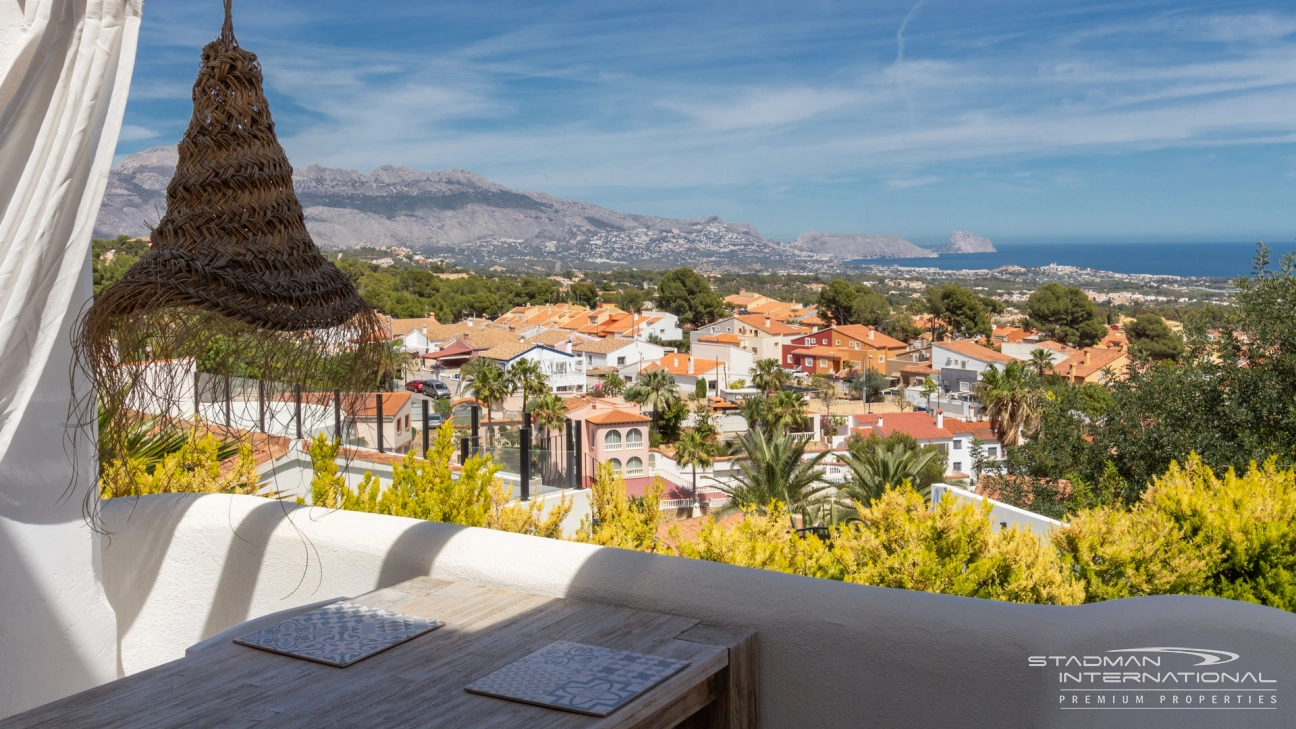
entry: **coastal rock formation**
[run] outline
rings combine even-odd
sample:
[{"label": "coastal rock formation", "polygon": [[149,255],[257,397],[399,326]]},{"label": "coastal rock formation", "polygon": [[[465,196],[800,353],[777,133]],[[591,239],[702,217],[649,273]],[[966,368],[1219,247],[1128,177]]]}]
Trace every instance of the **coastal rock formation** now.
[{"label": "coastal rock formation", "polygon": [[828,234],[815,231],[807,231],[799,236],[793,245],[798,248],[817,254],[831,256],[839,260],[873,259],[880,258],[929,258],[938,257],[935,252],[915,245],[901,237],[884,235]]},{"label": "coastal rock formation", "polygon": [[956,254],[989,253],[997,252],[992,243],[989,239],[977,236],[965,231],[955,231],[951,235],[947,245],[936,251],[941,254]]},{"label": "coastal rock formation", "polygon": [[[401,166],[381,166],[368,173],[312,165],[294,170],[294,189],[305,211],[307,227],[317,244],[324,248],[402,247],[465,265],[529,262],[551,269],[630,266],[663,267],[684,265],[717,270],[803,270],[815,260],[812,255],[765,238],[751,225],[727,222],[718,217],[671,219],[621,213],[585,202],[564,200],[547,194],[512,190],[467,170],[421,171]],[[161,147],[128,156],[113,170],[95,228],[96,236],[146,236],[165,211],[165,191],[177,161],[176,147]]]}]

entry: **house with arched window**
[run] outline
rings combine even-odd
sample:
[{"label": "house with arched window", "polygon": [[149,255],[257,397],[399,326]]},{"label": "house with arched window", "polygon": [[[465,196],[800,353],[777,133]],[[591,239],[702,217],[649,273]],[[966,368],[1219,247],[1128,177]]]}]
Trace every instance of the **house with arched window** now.
[{"label": "house with arched window", "polygon": [[597,465],[607,463],[625,479],[628,496],[640,496],[645,493],[651,481],[648,468],[648,428],[652,419],[634,411],[608,408],[589,413],[584,419],[585,452],[588,456],[587,467],[583,470],[585,487],[592,482]]}]

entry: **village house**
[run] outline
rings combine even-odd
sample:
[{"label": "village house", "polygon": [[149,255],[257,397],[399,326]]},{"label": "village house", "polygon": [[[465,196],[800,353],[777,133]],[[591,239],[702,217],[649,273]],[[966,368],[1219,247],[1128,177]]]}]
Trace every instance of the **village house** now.
[{"label": "village house", "polygon": [[499,345],[481,353],[481,357],[498,362],[505,371],[521,360],[528,360],[536,362],[545,376],[552,393],[563,394],[582,393],[586,389],[585,360],[569,351],[564,351],[524,340]]},{"label": "village house", "polygon": [[887,372],[887,361],[907,351],[907,345],[872,328],[861,325],[843,325],[829,328],[794,338],[782,347],[781,364],[784,368],[809,374],[838,374],[846,370]]},{"label": "village house", "polygon": [[583,463],[581,470],[583,487],[588,487],[595,477],[597,465],[607,463],[625,478],[628,496],[643,496],[651,482],[648,430],[652,419],[640,413],[640,407],[619,397],[599,397],[580,395],[563,400],[568,419],[581,423]]},{"label": "village house", "polygon": [[938,372],[938,381],[943,393],[969,393],[973,391],[983,372],[993,367],[1000,367],[1014,361],[1013,357],[977,344],[969,339],[936,343],[932,345],[931,367]]},{"label": "village house", "polygon": [[1017,342],[1006,342],[1000,345],[1002,353],[1019,360],[1028,362],[1033,359],[1035,350],[1041,349],[1049,353],[1051,362],[1055,366],[1079,350],[1051,340],[1039,341],[1024,340]]},{"label": "village house", "polygon": [[778,360],[782,355],[782,345],[789,343],[793,338],[810,332],[809,328],[792,325],[777,321],[767,317],[755,315],[736,315],[696,329],[690,335],[691,345],[703,337],[724,334],[730,334],[738,337],[741,347],[752,353],[757,361],[770,358]]},{"label": "village house", "polygon": [[402,347],[406,352],[425,353],[431,351],[432,346],[428,336],[429,329],[435,330],[441,326],[435,317],[431,315],[421,318],[398,319],[386,318],[389,333],[392,340],[401,342]]},{"label": "village house", "polygon": [[627,366],[660,359],[666,352],[664,347],[640,340],[613,337],[574,344],[572,348],[573,353],[584,358],[587,372],[598,370],[618,371]]},{"label": "village house", "polygon": [[1002,462],[1003,450],[995,433],[987,421],[966,422],[945,417],[938,409],[934,416],[920,412],[851,415],[852,433],[862,438],[873,436],[886,437],[895,432],[900,432],[914,438],[920,446],[934,445],[943,451],[947,458],[946,478],[952,480],[971,480],[974,468],[973,439],[981,439],[984,462]]},{"label": "village house", "polygon": [[697,357],[722,362],[730,375],[729,379],[749,379],[754,369],[755,355],[743,347],[741,338],[733,334],[704,335],[692,343],[690,353]]},{"label": "village house", "polygon": [[728,370],[728,366],[720,360],[696,358],[689,354],[679,353],[671,353],[639,369],[641,373],[657,369],[664,369],[672,375],[680,392],[686,395],[695,392],[698,380],[706,381],[708,393],[717,393],[720,388],[728,387],[730,380],[744,378],[745,374],[735,375]]},{"label": "village house", "polygon": [[1093,347],[1079,351],[1054,366],[1054,372],[1075,384],[1096,383],[1102,384],[1115,379],[1124,379],[1129,363],[1128,352],[1122,349],[1108,349]]}]

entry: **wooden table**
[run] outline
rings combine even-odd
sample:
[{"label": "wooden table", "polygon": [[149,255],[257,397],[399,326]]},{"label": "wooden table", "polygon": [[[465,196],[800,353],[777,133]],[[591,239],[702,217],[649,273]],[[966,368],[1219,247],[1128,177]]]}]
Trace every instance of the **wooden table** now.
[{"label": "wooden table", "polygon": [[[753,729],[757,726],[757,656],[755,635],[750,630],[703,624],[698,620],[422,577],[351,600],[359,604],[440,620],[445,626],[343,669],[222,642],[186,657],[0,721],[0,729],[54,728],[267,727],[405,727],[571,729],[702,727]],[[687,660],[688,667],[607,717],[598,718],[464,692],[464,686],[559,639]]]}]

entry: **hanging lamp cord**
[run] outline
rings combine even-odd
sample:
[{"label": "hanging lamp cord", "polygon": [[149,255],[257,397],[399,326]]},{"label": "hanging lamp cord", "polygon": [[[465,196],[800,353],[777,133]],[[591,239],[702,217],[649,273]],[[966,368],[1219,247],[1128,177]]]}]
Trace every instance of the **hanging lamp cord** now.
[{"label": "hanging lamp cord", "polygon": [[221,40],[226,43],[232,45],[238,45],[234,33],[232,15],[232,4],[233,0],[223,0],[225,16],[221,34]]}]

